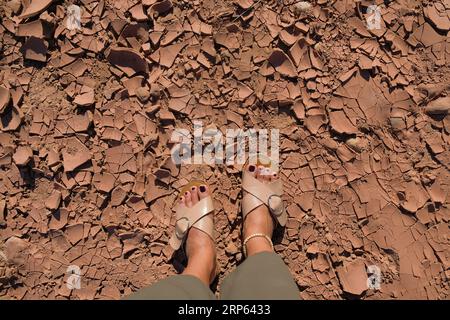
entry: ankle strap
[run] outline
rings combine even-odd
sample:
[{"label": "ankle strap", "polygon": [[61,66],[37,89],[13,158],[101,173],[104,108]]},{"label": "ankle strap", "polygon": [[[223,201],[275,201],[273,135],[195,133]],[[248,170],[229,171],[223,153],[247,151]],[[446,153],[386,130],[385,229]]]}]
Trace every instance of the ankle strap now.
[{"label": "ankle strap", "polygon": [[249,236],[245,239],[244,238],[243,246],[244,256],[247,257],[247,251],[246,246],[248,241],[253,238],[258,237],[262,237],[266,239],[269,243],[273,251],[274,248],[273,243],[270,237],[269,238],[266,234],[260,233],[256,233]]}]

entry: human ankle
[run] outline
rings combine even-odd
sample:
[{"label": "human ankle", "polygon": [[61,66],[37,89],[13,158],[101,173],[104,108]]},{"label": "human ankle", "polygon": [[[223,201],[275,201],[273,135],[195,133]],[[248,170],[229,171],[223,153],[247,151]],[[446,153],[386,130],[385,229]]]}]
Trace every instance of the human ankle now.
[{"label": "human ankle", "polygon": [[249,239],[247,243],[246,242],[247,257],[250,256],[254,255],[261,252],[273,252],[273,249],[271,244],[266,238],[262,237],[255,237],[250,239]]},{"label": "human ankle", "polygon": [[216,268],[215,263],[215,258],[207,257],[204,255],[196,254],[188,258],[188,263],[182,274],[195,276],[196,277],[206,284],[209,285],[211,278],[211,276]]}]

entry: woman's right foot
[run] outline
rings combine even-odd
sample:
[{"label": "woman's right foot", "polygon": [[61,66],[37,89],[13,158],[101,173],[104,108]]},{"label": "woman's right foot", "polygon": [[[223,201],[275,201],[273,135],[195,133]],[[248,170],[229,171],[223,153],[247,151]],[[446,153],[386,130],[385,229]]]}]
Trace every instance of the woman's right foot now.
[{"label": "woman's right foot", "polygon": [[[245,218],[243,225],[243,239],[255,234],[262,234],[266,235],[271,239],[275,225],[271,213],[270,215],[269,208],[265,205],[261,205],[250,212],[249,212]],[[273,252],[272,245],[265,237],[257,236],[257,237],[250,238],[246,244],[247,256],[250,256],[260,252]],[[245,170],[258,180],[264,183],[268,183],[274,181],[279,178],[277,174],[264,166],[259,166],[249,165]]]},{"label": "woman's right foot", "polygon": [[[187,274],[195,276],[207,285],[208,285],[213,281],[216,276],[216,248],[215,243],[208,234],[194,227],[192,227],[189,231],[186,241],[186,252],[188,260],[188,264],[182,274]],[[179,201],[189,208],[193,207],[201,200],[211,195],[207,185],[201,185],[198,187],[194,186],[181,197]]]}]

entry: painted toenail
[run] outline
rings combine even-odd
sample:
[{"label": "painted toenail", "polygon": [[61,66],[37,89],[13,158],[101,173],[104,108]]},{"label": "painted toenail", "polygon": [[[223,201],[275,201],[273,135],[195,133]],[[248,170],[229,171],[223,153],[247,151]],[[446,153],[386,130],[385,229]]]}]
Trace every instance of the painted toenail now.
[{"label": "painted toenail", "polygon": [[188,195],[190,193],[187,191],[186,190],[185,195]]},{"label": "painted toenail", "polygon": [[202,192],[202,193],[206,191],[206,187],[202,185],[201,187],[200,185],[200,192]]},{"label": "painted toenail", "polygon": [[194,186],[190,189],[194,191],[195,189],[196,191],[196,187]]},{"label": "painted toenail", "polygon": [[255,166],[251,165],[249,167],[249,171],[252,172],[256,171],[255,170]]}]

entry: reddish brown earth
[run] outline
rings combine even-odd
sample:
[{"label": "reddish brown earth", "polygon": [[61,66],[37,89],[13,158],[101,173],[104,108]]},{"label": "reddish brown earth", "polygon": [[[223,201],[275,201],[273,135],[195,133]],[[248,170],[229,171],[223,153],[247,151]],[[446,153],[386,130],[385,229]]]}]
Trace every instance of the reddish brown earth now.
[{"label": "reddish brown earth", "polygon": [[[280,130],[281,176],[285,184],[289,221],[275,248],[289,266],[304,299],[403,299],[408,298],[449,299],[450,267],[449,223],[450,217],[450,121],[449,112],[450,54],[450,1],[375,1],[381,7],[381,30],[368,30],[365,23],[369,1],[311,1],[311,6],[294,5],[295,1],[181,1],[172,0],[117,1],[77,0],[82,10],[81,30],[66,29],[66,9],[71,1],[3,0],[0,4],[0,296],[7,299],[117,299],[176,272],[170,258],[173,254],[167,243],[173,228],[173,205],[178,189],[192,177],[205,179],[214,188],[218,247],[221,269],[219,282],[241,262],[240,167],[210,166],[174,166],[170,160],[170,135],[174,128],[192,128],[193,118],[218,128],[276,128]],[[82,275],[81,289],[69,290],[66,285],[68,265],[79,265]],[[377,265],[383,274],[380,290],[367,289],[368,266]]]}]

